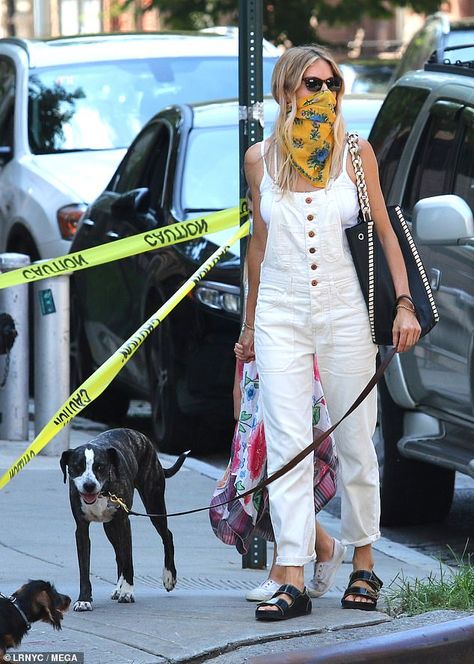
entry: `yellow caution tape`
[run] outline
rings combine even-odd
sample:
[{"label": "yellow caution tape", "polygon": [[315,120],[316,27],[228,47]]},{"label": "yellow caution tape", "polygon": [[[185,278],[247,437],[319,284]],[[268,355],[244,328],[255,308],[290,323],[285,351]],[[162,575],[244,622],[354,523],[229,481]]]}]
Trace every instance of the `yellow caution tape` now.
[{"label": "yellow caution tape", "polygon": [[250,224],[247,220],[231,238],[225,244],[218,248],[186,282],[104,363],[85,381],[73,393],[63,404],[23,453],[0,479],[0,490],[16,475],[51,441],[53,437],[90,403],[100,395],[116,376],[145,340],[162,321],[208,272],[212,269],[228,250],[232,244],[249,233]]},{"label": "yellow caution tape", "polygon": [[236,207],[209,214],[205,217],[201,217],[159,228],[94,247],[37,263],[32,265],[7,272],[0,275],[0,289],[15,285],[37,281],[49,277],[54,277],[64,273],[77,271],[164,247],[198,238],[204,235],[227,229],[236,226],[239,222],[239,209]]}]

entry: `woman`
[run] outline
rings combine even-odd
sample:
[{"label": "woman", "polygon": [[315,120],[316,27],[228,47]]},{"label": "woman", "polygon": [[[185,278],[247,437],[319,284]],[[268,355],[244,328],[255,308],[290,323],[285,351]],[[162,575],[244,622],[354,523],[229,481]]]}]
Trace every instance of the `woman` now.
[{"label": "woman", "polygon": [[[273,542],[274,538],[269,511],[267,489],[249,495],[242,499],[235,500],[236,496],[253,489],[266,477],[266,446],[259,387],[259,379],[254,361],[244,364],[237,360],[234,385],[234,414],[237,421],[233,438],[229,463],[223,476],[217,483],[211,502],[209,514],[212,528],[217,537],[227,544],[234,545],[240,554],[247,553],[255,535]],[[312,597],[320,597],[329,590],[346,551],[345,547],[337,540],[333,538],[316,521],[316,549],[317,559],[312,580],[308,584],[309,592]],[[314,514],[318,513],[335,494],[337,463],[333,437],[329,435],[318,447],[314,456]],[[312,401],[312,413],[313,435],[317,437],[331,426],[316,363],[314,363]],[[284,569],[276,564],[276,547],[274,547],[273,561],[267,580],[247,592],[246,599],[250,601],[262,601],[270,599],[283,582]]]},{"label": "woman", "polygon": [[[345,412],[374,373],[377,348],[371,342],[367,311],[343,230],[356,223],[359,208],[353,168],[348,153],[341,107],[344,85],[340,71],[328,52],[317,46],[290,47],[275,64],[271,92],[281,108],[271,137],[246,152],[245,169],[253,200],[253,233],[248,250],[249,288],[245,319],[236,349],[236,358],[246,361],[256,358],[260,381],[267,444],[268,474],[272,474],[311,442],[311,371],[315,354],[331,419],[336,422]],[[357,410],[336,429],[335,437],[340,469],[342,543],[354,545],[353,572],[341,601],[343,608],[375,609],[381,582],[373,571],[372,543],[379,538],[379,480],[377,460],[372,442],[376,421],[376,391],[372,392]],[[270,510],[278,552],[277,564],[284,567],[284,582],[272,599],[256,607],[257,620],[280,620],[311,613],[311,601],[304,585],[304,565],[314,560],[315,523],[312,512],[312,458],[308,456],[288,473],[269,485]],[[359,141],[374,222],[387,258],[399,302],[393,326],[393,343],[399,352],[408,350],[418,341],[420,329],[412,303],[402,254],[388,218],[380,187],[375,156],[368,142]]]}]

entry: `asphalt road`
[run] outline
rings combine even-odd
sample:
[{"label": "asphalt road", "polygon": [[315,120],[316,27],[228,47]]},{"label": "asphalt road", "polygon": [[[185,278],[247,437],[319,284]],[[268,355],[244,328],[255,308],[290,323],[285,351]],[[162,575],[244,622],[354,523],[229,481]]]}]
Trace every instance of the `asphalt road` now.
[{"label": "asphalt road", "polygon": [[474,479],[458,473],[456,477],[455,494],[452,507],[447,519],[443,522],[436,524],[429,524],[422,526],[413,526],[401,528],[384,528],[383,533],[385,537],[404,544],[432,556],[440,558],[444,562],[454,566],[464,555],[464,560],[468,561],[468,555],[474,562]]}]

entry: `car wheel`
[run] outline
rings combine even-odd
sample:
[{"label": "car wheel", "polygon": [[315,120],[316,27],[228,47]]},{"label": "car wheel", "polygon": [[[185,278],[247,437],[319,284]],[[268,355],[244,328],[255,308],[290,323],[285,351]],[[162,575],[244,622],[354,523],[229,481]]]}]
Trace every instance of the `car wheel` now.
[{"label": "car wheel", "polygon": [[33,239],[26,231],[17,233],[16,233],[16,234],[9,238],[7,245],[7,251],[29,255],[31,263],[40,259],[39,252]]},{"label": "car wheel", "polygon": [[179,408],[177,390],[177,382],[178,374],[174,352],[169,321],[164,320],[152,334],[145,344],[150,391],[150,400],[152,412],[152,429],[156,445],[160,451],[172,453],[179,453],[190,449],[192,440],[195,440],[196,428],[196,418],[184,415]]},{"label": "car wheel", "polygon": [[[95,367],[89,347],[80,312],[77,296],[71,288],[70,305],[70,384],[72,392],[84,382],[94,371]],[[113,424],[122,424],[126,417],[130,401],[127,395],[115,387],[113,380],[105,391],[82,411],[80,415],[93,420]]]},{"label": "car wheel", "polygon": [[405,411],[396,404],[391,397],[383,378],[379,384],[379,392],[381,412],[380,417],[380,443],[382,447],[383,465],[381,469],[381,526],[392,526],[414,525],[441,521],[445,519],[450,509],[454,492],[454,471],[400,456],[397,445],[403,434],[403,421]]}]

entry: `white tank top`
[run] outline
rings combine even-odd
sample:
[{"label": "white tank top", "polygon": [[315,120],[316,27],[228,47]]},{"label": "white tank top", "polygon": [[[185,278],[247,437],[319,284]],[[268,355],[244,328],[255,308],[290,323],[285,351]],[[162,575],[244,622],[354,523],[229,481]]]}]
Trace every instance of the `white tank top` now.
[{"label": "white tank top", "polygon": [[[359,212],[359,205],[356,186],[348,175],[347,170],[348,144],[346,143],[343,155],[342,164],[342,170],[340,174],[337,178],[329,180],[327,187],[337,191],[336,200],[340,215],[341,223],[343,230],[356,224]],[[272,206],[276,198],[281,195],[278,185],[274,182],[269,173],[267,167],[264,153],[265,143],[263,140],[260,144],[263,166],[263,176],[260,185],[260,213],[263,220],[268,227],[270,222]],[[313,196],[324,192],[324,189],[319,190],[310,190]]]}]

